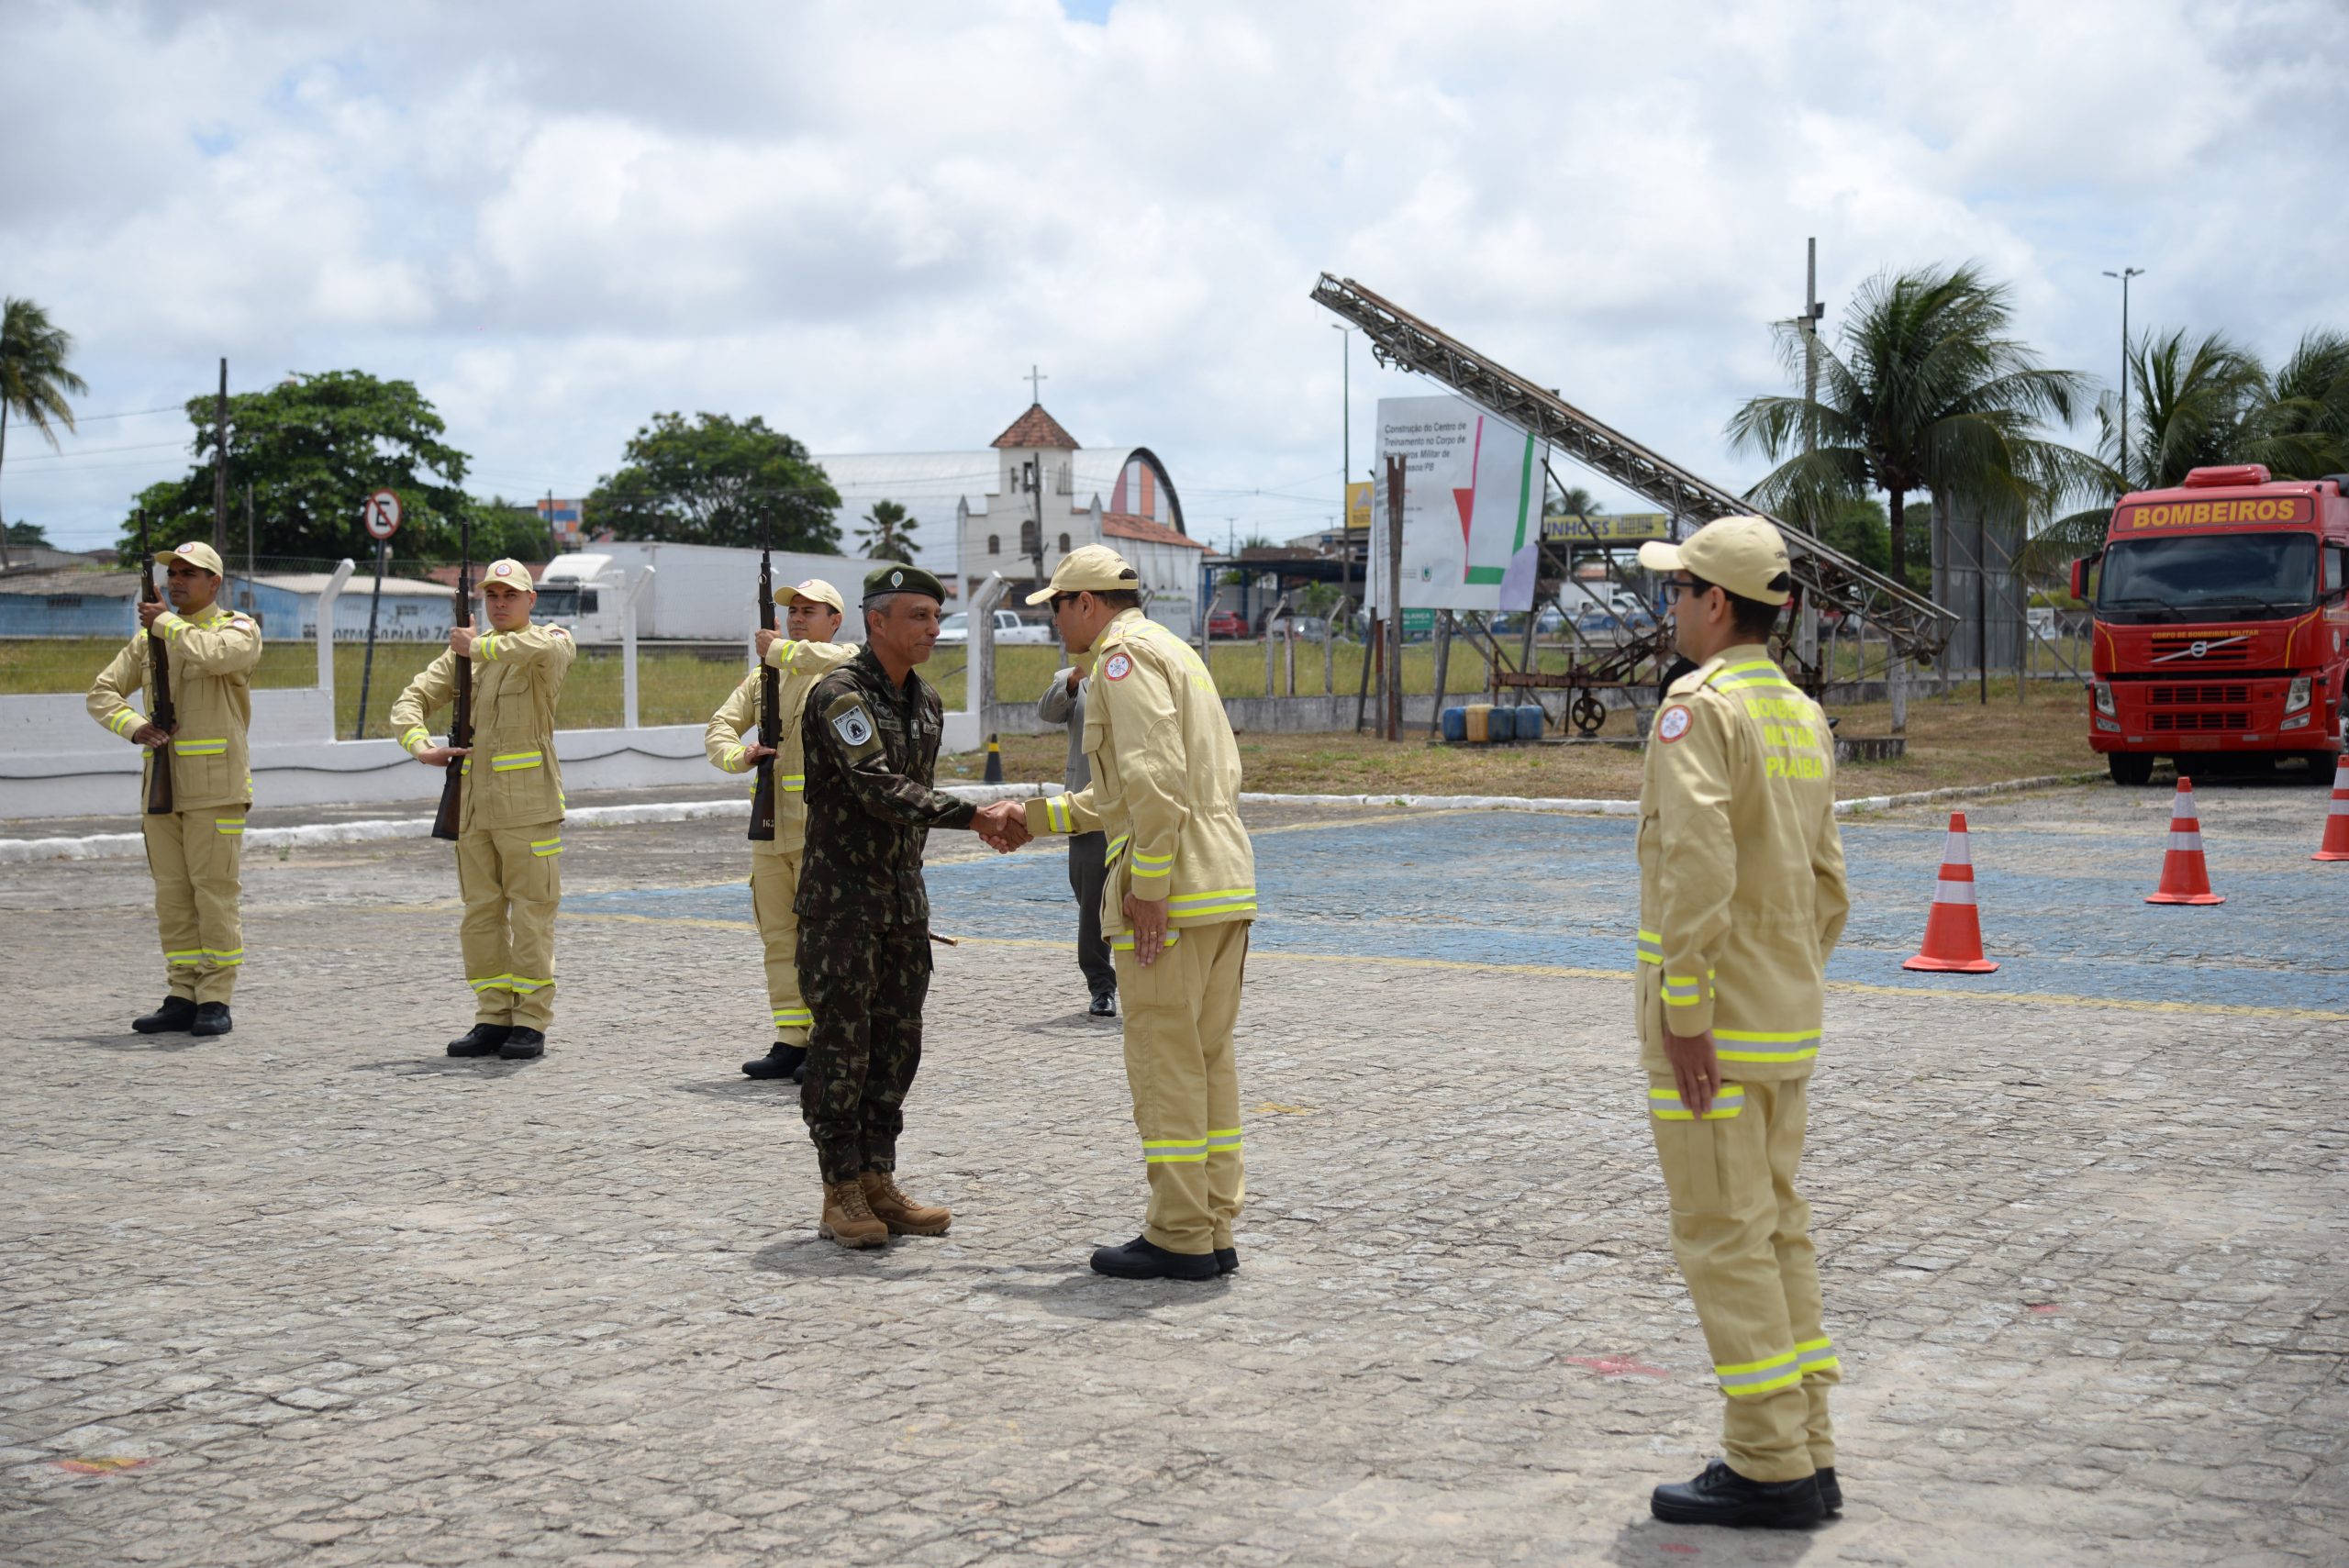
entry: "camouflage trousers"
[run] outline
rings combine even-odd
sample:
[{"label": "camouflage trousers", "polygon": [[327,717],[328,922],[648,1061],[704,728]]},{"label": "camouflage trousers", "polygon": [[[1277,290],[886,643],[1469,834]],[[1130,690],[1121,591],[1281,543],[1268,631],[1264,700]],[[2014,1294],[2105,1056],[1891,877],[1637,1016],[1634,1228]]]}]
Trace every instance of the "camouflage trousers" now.
[{"label": "camouflage trousers", "polygon": [[923,1010],[931,971],[928,924],[879,925],[859,920],[807,920],[799,926],[796,967],[806,1002],[813,1016],[800,1102],[825,1183],[852,1181],[863,1172],[890,1173],[896,1169],[896,1143],[903,1125],[903,1102],[919,1067]]}]

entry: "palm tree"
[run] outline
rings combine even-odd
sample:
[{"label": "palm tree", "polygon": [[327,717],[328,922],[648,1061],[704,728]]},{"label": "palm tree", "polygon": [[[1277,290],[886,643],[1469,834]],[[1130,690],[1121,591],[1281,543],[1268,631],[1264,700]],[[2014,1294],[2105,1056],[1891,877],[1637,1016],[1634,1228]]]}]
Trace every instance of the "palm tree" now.
[{"label": "palm tree", "polygon": [[2138,401],[2131,427],[2131,450],[2122,458],[2117,438],[2118,405],[2109,394],[2099,403],[2099,450],[2107,456],[2104,482],[2095,490],[2099,504],[2058,518],[2032,539],[2021,561],[2025,571],[2044,573],[2096,550],[2104,538],[2113,504],[2128,490],[2175,488],[2197,467],[2260,462],[2278,477],[2311,478],[2349,470],[2349,338],[2331,331],[2310,331],[2280,370],[2271,375],[2255,355],[2217,332],[2191,338],[2182,329],[2143,337],[2129,351],[2129,377]]},{"label": "palm tree", "polygon": [[[11,412],[40,431],[53,450],[59,446],[51,421],[61,423],[71,432],[75,421],[66,394],[86,395],[87,384],[66,367],[73,348],[72,335],[51,324],[45,310],[30,300],[10,297],[0,301],[0,463],[4,463],[7,418]],[[11,565],[6,547],[7,530],[0,525],[0,570]]]},{"label": "palm tree", "polygon": [[920,548],[908,538],[919,526],[902,505],[884,499],[875,503],[860,526],[857,536],[868,558],[893,560],[910,564]]},{"label": "palm tree", "polygon": [[1757,395],[1738,410],[1727,428],[1732,446],[1782,461],[1748,495],[1797,521],[1831,518],[1840,502],[1880,489],[1887,495],[1891,577],[1908,583],[1908,496],[1920,491],[1983,509],[2043,513],[2057,497],[2101,480],[2095,460],[2036,434],[2050,420],[2069,424],[2082,408],[2092,383],[2079,373],[2044,368],[2028,347],[2010,336],[2011,292],[1971,264],[1878,275],[1860,289],[1831,347],[1787,321],[1774,328],[1783,364],[1798,378],[1814,357],[1820,384],[1817,403],[1798,395]]}]

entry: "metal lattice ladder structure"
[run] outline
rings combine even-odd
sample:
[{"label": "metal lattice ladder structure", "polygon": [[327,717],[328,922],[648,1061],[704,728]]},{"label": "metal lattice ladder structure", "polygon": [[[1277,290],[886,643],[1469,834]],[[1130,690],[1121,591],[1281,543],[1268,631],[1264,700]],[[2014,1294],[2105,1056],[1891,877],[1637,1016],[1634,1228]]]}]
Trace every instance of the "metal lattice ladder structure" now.
[{"label": "metal lattice ladder structure", "polygon": [[[1748,501],[1682,468],[1360,284],[1323,273],[1311,297],[1364,333],[1378,363],[1427,376],[1666,512],[1675,539],[1719,517],[1767,514]],[[1799,605],[1836,611],[1849,623],[1873,628],[1884,637],[1887,656],[1923,665],[1938,658],[1958,622],[1954,613],[1824,544],[1797,527],[1772,517],[1786,538]],[[1569,686],[1586,697],[1589,684],[1621,684],[1622,671],[1609,668],[1602,680],[1517,673],[1506,684]],[[1828,676],[1820,663],[1795,661],[1805,684],[1816,693]]]}]

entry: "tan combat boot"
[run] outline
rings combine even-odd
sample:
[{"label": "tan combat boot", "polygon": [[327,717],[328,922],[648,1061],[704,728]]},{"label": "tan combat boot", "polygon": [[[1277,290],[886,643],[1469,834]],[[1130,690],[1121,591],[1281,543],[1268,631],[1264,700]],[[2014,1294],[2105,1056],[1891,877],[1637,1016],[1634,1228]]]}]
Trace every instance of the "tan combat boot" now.
[{"label": "tan combat boot", "polygon": [[890,1229],[868,1207],[863,1187],[855,1179],[844,1182],[827,1184],[818,1235],[850,1249],[876,1248],[885,1246]]},{"label": "tan combat boot", "polygon": [[866,1172],[861,1177],[863,1197],[872,1215],[884,1223],[890,1233],[931,1236],[945,1234],[952,1223],[952,1211],[943,1207],[917,1204],[897,1187],[891,1173]]}]

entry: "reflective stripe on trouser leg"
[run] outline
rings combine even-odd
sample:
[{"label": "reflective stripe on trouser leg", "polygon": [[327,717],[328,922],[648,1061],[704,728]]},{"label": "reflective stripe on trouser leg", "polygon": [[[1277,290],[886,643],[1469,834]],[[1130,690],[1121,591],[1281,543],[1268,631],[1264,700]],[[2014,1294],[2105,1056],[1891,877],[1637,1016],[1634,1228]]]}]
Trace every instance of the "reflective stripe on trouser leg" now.
[{"label": "reflective stripe on trouser leg", "polygon": [[170,995],[194,1001],[203,946],[190,868],[187,862],[185,823],[181,814],[142,815],[142,835],[154,891],[154,906]]},{"label": "reflective stripe on trouser leg", "polygon": [[1194,1255],[1231,1244],[1231,1226],[1244,1203],[1244,1171],[1233,1038],[1248,941],[1247,921],[1195,927],[1146,969],[1129,948],[1115,954],[1124,1027],[1124,1053],[1149,1195],[1142,1235],[1154,1245]]},{"label": "reflective stripe on trouser leg", "polygon": [[865,1171],[894,1172],[896,1141],[903,1126],[903,1106],[920,1065],[922,1012],[932,962],[926,924],[883,926],[850,918],[800,924],[796,965],[813,1018],[800,1105],[825,1183],[851,1181]]},{"label": "reflective stripe on trouser leg", "polygon": [[812,1018],[802,992],[796,960],[798,920],[795,907],[802,854],[801,850],[753,853],[751,883],[754,919],[763,944],[765,984],[774,1039],[791,1046],[805,1046]]},{"label": "reflective stripe on trouser leg", "polygon": [[1795,1184],[1807,1135],[1808,1077],[1763,1085],[1771,1099],[1765,1143],[1778,1217],[1772,1237],[1807,1403],[1806,1440],[1814,1467],[1831,1467],[1836,1461],[1827,1389],[1841,1381],[1840,1359],[1822,1324],[1821,1296],[1814,1245],[1809,1232],[1811,1210]]},{"label": "reflective stripe on trouser leg", "polygon": [[[1820,1338],[1815,1258],[1807,1234],[1808,1210],[1792,1185],[1801,1150],[1806,1084],[1798,1080],[1742,1083],[1743,1104],[1737,1117],[1711,1119],[1648,1118],[1670,1195],[1673,1249],[1700,1318],[1718,1385],[1723,1396],[1723,1444],[1731,1468],[1756,1482],[1791,1481],[1812,1472],[1821,1445],[1832,1453],[1822,1392],[1832,1370],[1820,1373],[1815,1402],[1797,1343]],[[1650,1091],[1674,1087],[1668,1075],[1651,1077]]]},{"label": "reflective stripe on trouser leg", "polygon": [[194,997],[198,1003],[229,1004],[245,955],[240,923],[240,852],[246,808],[240,806],[195,810],[183,815],[183,839],[201,953],[196,967]]}]

